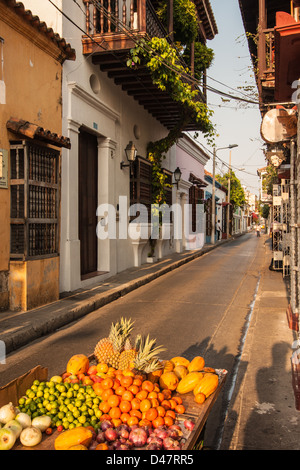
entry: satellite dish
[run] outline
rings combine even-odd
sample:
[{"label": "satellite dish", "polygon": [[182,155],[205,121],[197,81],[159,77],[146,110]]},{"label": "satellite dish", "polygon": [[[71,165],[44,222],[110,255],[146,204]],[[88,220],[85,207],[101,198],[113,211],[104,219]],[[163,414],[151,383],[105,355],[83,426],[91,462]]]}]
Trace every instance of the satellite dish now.
[{"label": "satellite dish", "polygon": [[266,113],[262,119],[261,130],[261,135],[263,139],[268,143],[275,143],[289,140],[297,135],[297,118],[296,109],[274,108]]}]

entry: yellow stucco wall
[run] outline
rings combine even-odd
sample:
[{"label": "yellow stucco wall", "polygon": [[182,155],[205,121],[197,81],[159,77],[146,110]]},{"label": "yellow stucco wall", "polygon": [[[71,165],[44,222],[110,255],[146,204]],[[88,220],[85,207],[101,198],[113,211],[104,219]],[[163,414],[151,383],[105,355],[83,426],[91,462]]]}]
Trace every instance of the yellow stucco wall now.
[{"label": "yellow stucco wall", "polygon": [[12,310],[19,310],[24,311],[32,309],[36,307],[50,303],[58,299],[59,295],[59,257],[50,258],[21,262],[13,260],[10,264],[9,288],[10,290],[10,306]]},{"label": "yellow stucco wall", "polygon": [[[9,151],[9,140],[16,140],[17,136],[7,131],[6,122],[12,117],[22,119],[39,125],[61,135],[62,121],[61,88],[62,66],[59,60],[60,52],[56,45],[47,37],[18,16],[14,10],[0,1],[0,33],[4,41],[2,45],[3,59],[3,77],[6,89],[6,104],[0,104],[0,149],[5,149]],[[10,212],[10,190],[8,186],[8,189],[0,189],[0,274],[5,275],[10,271]],[[30,285],[31,268],[25,267],[18,263],[19,275],[16,275],[17,264],[14,262],[10,282],[12,307],[14,303],[14,296],[24,298],[19,294],[24,268],[27,273],[27,289]],[[0,283],[0,310],[8,308],[8,293],[3,291]],[[35,272],[39,270],[41,274],[43,268],[48,264],[43,261],[32,263]],[[58,297],[56,286],[53,281],[47,284],[49,290],[51,285]],[[32,303],[27,301],[28,305],[36,304],[36,300]],[[36,268],[40,262],[40,269]]]}]

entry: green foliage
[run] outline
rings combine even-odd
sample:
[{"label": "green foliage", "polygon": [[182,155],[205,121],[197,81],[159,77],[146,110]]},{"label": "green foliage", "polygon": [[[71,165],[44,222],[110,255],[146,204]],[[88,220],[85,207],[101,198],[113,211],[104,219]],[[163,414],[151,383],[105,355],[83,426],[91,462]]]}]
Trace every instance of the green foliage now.
[{"label": "green foliage", "polygon": [[216,175],[216,180],[228,189],[228,180],[230,176],[230,201],[234,208],[243,206],[246,202],[245,195],[244,191],[242,187],[239,179],[238,179],[233,171],[230,171],[230,175],[229,172],[228,172],[222,176],[220,175]]},{"label": "green foliage", "polygon": [[267,194],[272,195],[273,191],[273,184],[276,183],[277,179],[277,172],[274,166],[269,164],[266,168],[266,173],[263,177],[262,184],[262,188]]},{"label": "green foliage", "polygon": [[[204,44],[200,42],[195,42],[194,47],[194,74],[196,79],[200,80],[204,71],[209,68],[212,63],[214,56],[213,49],[209,48]],[[185,49],[182,56],[184,60],[187,64],[191,64],[191,48],[189,44]]]},{"label": "green foliage", "polygon": [[267,204],[260,204],[259,211],[260,214],[262,218],[267,219],[268,219],[270,210],[270,206]]},{"label": "green foliage", "polygon": [[[198,20],[196,7],[194,3],[190,0],[174,0],[173,7],[173,29],[174,41],[183,44],[189,44],[195,40],[198,34],[199,23]],[[167,0],[161,0],[157,13],[163,25],[167,28]]]}]

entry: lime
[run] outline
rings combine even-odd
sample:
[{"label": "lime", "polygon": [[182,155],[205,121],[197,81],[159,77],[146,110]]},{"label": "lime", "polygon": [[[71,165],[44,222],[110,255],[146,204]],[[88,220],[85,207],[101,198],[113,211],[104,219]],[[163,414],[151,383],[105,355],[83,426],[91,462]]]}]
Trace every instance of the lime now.
[{"label": "lime", "polygon": [[73,389],[78,391],[80,387],[79,384],[75,384],[77,383],[73,384]]},{"label": "lime", "polygon": [[69,392],[66,393],[67,398],[72,398],[73,396],[73,392],[71,389],[67,391]]},{"label": "lime", "polygon": [[69,429],[74,429],[76,426],[73,422],[69,424]]},{"label": "lime", "polygon": [[74,419],[73,415],[71,415],[67,417],[67,421],[70,423],[74,421]]},{"label": "lime", "polygon": [[79,410],[75,408],[72,412],[74,417],[77,418],[80,416],[80,411]]},{"label": "lime", "polygon": [[22,405],[24,405],[26,400],[26,398],[22,397],[19,399],[19,404]]},{"label": "lime", "polygon": [[36,393],[36,396],[39,397],[43,397],[44,395],[43,391],[39,389],[38,389]]},{"label": "lime", "polygon": [[79,416],[78,420],[80,424],[84,424],[86,421],[86,416],[82,415],[80,416]]},{"label": "lime", "polygon": [[67,421],[65,421],[64,423],[63,421],[63,425],[64,429],[68,429],[69,428],[69,424],[71,424]]},{"label": "lime", "polygon": [[33,385],[37,385],[36,386],[40,385],[40,381],[36,379],[35,381],[34,379]]}]

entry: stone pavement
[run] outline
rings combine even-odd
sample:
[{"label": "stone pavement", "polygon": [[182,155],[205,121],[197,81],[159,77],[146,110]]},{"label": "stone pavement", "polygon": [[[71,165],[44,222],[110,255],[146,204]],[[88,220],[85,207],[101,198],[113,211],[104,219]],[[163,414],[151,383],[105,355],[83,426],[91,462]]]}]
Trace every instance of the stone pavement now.
[{"label": "stone pavement", "polygon": [[296,410],[292,381],[290,358],[293,352],[292,343],[297,340],[297,333],[289,328],[286,315],[286,310],[289,303],[288,284],[283,277],[281,271],[270,271],[269,267],[272,256],[270,239],[263,235],[260,242],[264,244],[264,258],[261,264],[260,280],[244,345],[234,390],[232,396],[223,435],[221,450],[300,450],[300,411]]}]

